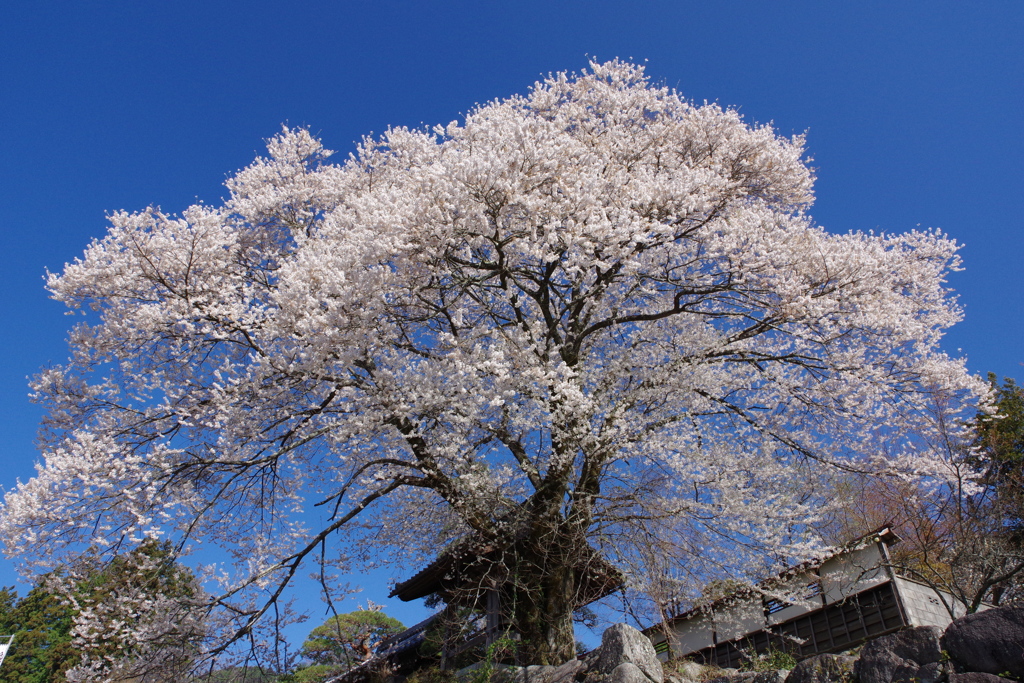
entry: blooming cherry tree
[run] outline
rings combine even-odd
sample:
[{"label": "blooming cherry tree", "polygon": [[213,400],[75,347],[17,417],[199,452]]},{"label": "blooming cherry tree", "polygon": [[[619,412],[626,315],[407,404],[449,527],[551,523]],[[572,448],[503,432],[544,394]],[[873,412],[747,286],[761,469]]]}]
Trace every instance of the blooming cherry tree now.
[{"label": "blooming cherry tree", "polygon": [[35,477],[6,496],[0,528],[8,551],[52,558],[90,546],[117,548],[162,535],[186,551],[194,540],[220,543],[238,560],[216,605],[231,606],[236,632],[252,628],[302,567],[371,542],[398,561],[422,546],[467,534],[509,552],[516,583],[510,617],[535,662],[554,662],[573,655],[571,611],[579,606],[580,560],[589,545],[614,562],[631,556],[646,536],[685,535],[696,551],[713,554],[713,537],[799,552],[798,533],[824,502],[821,476],[836,468],[922,474],[940,474],[944,462],[929,449],[938,394],[953,415],[985,392],[982,384],[939,350],[940,336],[961,316],[942,279],[959,264],[955,242],[932,230],[889,235],[827,233],[811,221],[812,181],[800,137],[787,139],[715,105],[694,106],[669,89],[651,86],[640,67],[613,60],[577,75],[555,74],[522,95],[480,106],[459,122],[429,130],[391,129],[337,165],[309,131],[286,129],[268,142],[269,154],[230,178],[222,205],[193,205],[177,217],[156,209],[111,215],[109,233],[47,282],[53,297],[86,316],[71,334],[72,358],[35,379],[35,396],[49,407],[44,433],[45,460]]}]

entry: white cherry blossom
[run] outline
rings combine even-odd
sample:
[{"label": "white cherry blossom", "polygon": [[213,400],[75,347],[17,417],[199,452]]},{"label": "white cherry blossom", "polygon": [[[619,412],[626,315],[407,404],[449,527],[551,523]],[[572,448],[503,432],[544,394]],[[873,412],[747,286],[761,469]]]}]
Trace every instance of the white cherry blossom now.
[{"label": "white cherry blossom", "polygon": [[574,557],[587,542],[624,568],[648,537],[679,538],[694,564],[719,557],[716,548],[771,550],[779,561],[810,550],[801,533],[828,501],[824,480],[835,467],[941,476],[942,452],[932,448],[938,395],[947,420],[970,408],[986,389],[938,347],[942,334],[961,314],[943,278],[960,265],[955,242],[938,231],[830,234],[811,220],[812,181],[802,137],[786,138],[716,105],[693,106],[672,90],[651,85],[639,66],[613,60],[579,75],[555,74],[522,95],[480,106],[458,122],[431,130],[391,129],[337,165],[307,130],[287,128],[269,142],[269,153],[227,181],[230,196],[219,206],[197,205],[176,216],[155,209],[111,215],[109,233],[47,282],[54,298],[86,314],[71,336],[72,358],[35,380],[36,397],[49,408],[39,473],[6,496],[0,528],[8,553],[55,561],[89,546],[120,547],[161,535],[187,550],[195,540],[223,545],[237,560],[220,603],[252,605],[234,613],[233,629],[255,623],[293,576],[325,555],[403,562],[467,532],[515,548],[528,589],[552,611],[541,620],[524,607],[513,618],[540,660],[555,660],[573,648],[563,634],[573,607]]}]

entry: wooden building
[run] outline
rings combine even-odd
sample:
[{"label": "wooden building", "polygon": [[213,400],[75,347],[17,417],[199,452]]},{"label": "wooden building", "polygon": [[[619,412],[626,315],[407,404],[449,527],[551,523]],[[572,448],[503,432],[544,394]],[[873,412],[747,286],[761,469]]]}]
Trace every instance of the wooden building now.
[{"label": "wooden building", "polygon": [[[446,604],[444,611],[383,642],[379,649],[380,654],[401,665],[414,659],[412,651],[421,647],[432,631],[441,645],[441,668],[445,667],[461,655],[476,649],[481,651],[499,638],[508,635],[515,638],[516,634],[510,630],[510,619],[503,606],[509,597],[510,567],[514,567],[514,540],[505,546],[471,537],[455,543],[423,569],[405,581],[397,584],[389,596],[406,601],[435,596]],[[578,554],[574,568],[579,589],[577,601],[582,607],[617,590],[623,583],[621,574],[588,545],[586,551]]]},{"label": "wooden building", "polygon": [[662,660],[684,656],[700,662],[726,667],[738,666],[750,653],[765,652],[772,648],[792,653],[798,659],[822,653],[838,653],[856,646],[866,640],[911,626],[947,626],[953,619],[950,610],[959,618],[965,611],[951,596],[897,574],[890,565],[888,547],[900,540],[887,526],[834,551],[817,560],[803,563],[766,582],[732,593],[717,601],[690,610],[646,631]]}]

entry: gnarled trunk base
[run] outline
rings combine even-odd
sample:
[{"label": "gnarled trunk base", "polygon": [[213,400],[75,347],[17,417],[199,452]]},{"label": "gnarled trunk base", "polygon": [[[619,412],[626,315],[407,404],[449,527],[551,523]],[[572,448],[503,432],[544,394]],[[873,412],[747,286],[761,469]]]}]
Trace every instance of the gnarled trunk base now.
[{"label": "gnarled trunk base", "polygon": [[576,656],[576,649],[573,622],[573,612],[578,607],[576,577],[566,547],[555,549],[548,547],[540,551],[522,553],[513,569],[513,577],[505,596],[507,613],[511,619],[512,627],[521,637],[518,659],[524,664],[559,665]]}]

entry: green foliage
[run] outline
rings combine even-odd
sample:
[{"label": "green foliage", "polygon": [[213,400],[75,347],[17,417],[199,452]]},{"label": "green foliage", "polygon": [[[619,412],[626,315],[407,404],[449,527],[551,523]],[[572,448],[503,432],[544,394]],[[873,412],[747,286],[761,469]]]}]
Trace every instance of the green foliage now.
[{"label": "green foliage", "polygon": [[297,669],[295,672],[283,676],[279,678],[280,683],[319,683],[343,672],[342,668],[336,665],[315,664]]},{"label": "green foliage", "polygon": [[707,680],[706,672],[709,668],[713,668],[717,675],[720,670],[717,666],[705,665],[697,663],[686,657],[678,657],[668,660],[662,663],[663,672],[667,678],[669,676],[690,680]]},{"label": "green foliage", "polygon": [[14,642],[3,664],[2,674],[4,683],[47,683],[64,680],[64,672],[79,662],[80,655],[71,645],[70,631],[74,612],[67,604],[41,586],[36,586],[20,601],[13,587],[0,589],[0,631],[4,634],[15,634]]},{"label": "green foliage", "polygon": [[[16,635],[13,644],[3,664],[1,680],[5,683],[61,683],[69,669],[81,663],[83,652],[72,641],[71,632],[76,612],[67,598],[46,588],[47,576],[23,598],[18,600],[14,587],[0,589],[0,633]],[[173,554],[169,544],[153,541],[144,544],[132,553],[118,558],[105,567],[98,567],[76,586],[74,598],[83,606],[102,605],[123,589],[144,587],[151,594],[161,591],[166,595],[191,596],[196,587],[191,572],[173,562]],[[123,644],[106,638],[101,645],[90,652],[93,657],[119,657],[125,654]],[[141,573],[135,570],[142,558],[157,560],[156,568]]]},{"label": "green foliage", "polygon": [[1017,385],[1013,379],[1005,378],[1002,385],[998,385],[995,374],[990,373],[988,379],[995,396],[996,415],[979,415],[977,422],[977,439],[975,445],[986,460],[983,482],[994,490],[997,506],[1004,515],[1009,526],[1019,532],[1024,531],[1024,388]]},{"label": "green foliage", "polygon": [[399,633],[405,629],[402,623],[380,611],[370,610],[359,610],[351,613],[333,616],[312,631],[302,647],[301,654],[315,664],[350,667],[369,658],[378,644],[387,637]]},{"label": "green foliage", "polygon": [[190,680],[196,683],[290,683],[294,679],[261,670],[256,667],[244,667],[235,666],[196,676]]},{"label": "green foliage", "polygon": [[[98,611],[132,594],[137,597],[126,615],[123,609],[111,611],[103,621],[120,621],[140,607],[139,600],[159,596],[188,600],[196,598],[199,588],[191,571],[175,562],[175,557],[171,543],[152,540],[145,542],[130,553],[116,557],[106,565],[97,567],[78,587],[76,599],[81,606]],[[161,661],[160,668],[169,667],[179,672],[186,668],[190,660],[189,651],[194,652],[192,645],[203,634],[195,629],[197,624],[182,618],[174,629],[161,635],[158,643],[145,643],[146,649],[155,644],[164,653],[176,652],[173,657]],[[91,659],[144,656],[153,657],[153,651],[140,652],[136,643],[120,642],[104,635],[98,647],[94,642],[88,651]]]},{"label": "green foliage", "polygon": [[[446,645],[451,646],[472,633],[475,628],[472,624],[480,614],[469,608],[452,605],[447,605],[425,630],[423,643],[418,647],[418,653],[421,658],[439,660]],[[447,660],[446,664],[449,668],[458,669],[478,662],[481,654],[478,649],[473,648]]]},{"label": "green foliage", "polygon": [[510,660],[514,661],[515,653],[519,643],[507,635],[503,635],[487,646],[484,658],[475,669],[471,671],[467,683],[490,683],[495,671],[495,664]]},{"label": "green foliage", "polygon": [[[976,465],[981,473],[980,483],[986,488],[981,495],[975,496],[968,513],[968,520],[985,519],[990,522],[980,535],[994,549],[983,573],[975,569],[986,581],[984,599],[993,604],[1024,604],[1024,389],[1007,377],[1000,386],[994,374],[990,373],[988,378],[995,402],[995,415],[980,414],[977,419],[974,452],[979,456]],[[980,555],[969,545],[964,551],[968,556]],[[968,607],[972,612],[979,605],[973,604]]]},{"label": "green foliage", "polygon": [[405,683],[454,683],[457,679],[450,670],[443,670],[437,665],[423,668],[417,670],[408,676]]},{"label": "green foliage", "polygon": [[790,670],[795,666],[797,662],[794,656],[788,652],[771,647],[768,651],[748,656],[740,666],[740,670],[760,672],[764,671],[785,670]]},{"label": "green foliage", "polygon": [[[94,602],[101,602],[114,595],[126,586],[145,587],[148,594],[195,598],[197,586],[192,572],[176,562],[170,542],[151,540],[143,543],[131,553],[115,557],[109,564],[92,573],[80,586],[80,592],[86,595]],[[140,572],[139,567],[146,563],[142,560],[153,561],[153,567]]]},{"label": "green foliage", "polygon": [[725,669],[712,664],[713,665],[707,665],[702,668],[700,681],[705,682],[721,677],[727,673]]}]

